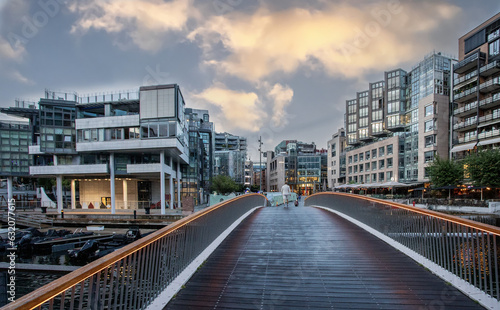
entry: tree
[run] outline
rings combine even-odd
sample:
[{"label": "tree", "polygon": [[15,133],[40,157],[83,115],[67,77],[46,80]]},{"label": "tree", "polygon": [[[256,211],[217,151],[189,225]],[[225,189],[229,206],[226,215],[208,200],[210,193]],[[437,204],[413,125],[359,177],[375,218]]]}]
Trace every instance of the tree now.
[{"label": "tree", "polygon": [[457,185],[462,183],[464,176],[464,171],[463,164],[454,161],[449,159],[443,159],[438,156],[436,156],[434,160],[428,167],[428,172],[429,178],[431,182],[434,186],[439,187],[450,185]]},{"label": "tree", "polygon": [[500,150],[482,150],[469,156],[465,159],[466,165],[466,171],[470,179],[475,186],[484,186],[496,188],[500,188]]},{"label": "tree", "polygon": [[229,176],[223,175],[218,175],[213,178],[211,182],[210,190],[211,192],[215,191],[220,194],[226,194],[237,191],[238,187],[238,186]]}]

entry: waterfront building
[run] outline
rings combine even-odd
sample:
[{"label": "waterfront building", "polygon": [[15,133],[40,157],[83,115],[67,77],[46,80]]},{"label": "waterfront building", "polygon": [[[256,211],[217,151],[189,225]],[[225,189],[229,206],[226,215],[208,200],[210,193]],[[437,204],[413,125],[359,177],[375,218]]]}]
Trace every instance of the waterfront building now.
[{"label": "waterfront building", "polygon": [[327,172],[328,188],[334,188],[334,187],[345,183],[346,169],[345,155],[346,141],[345,131],[342,127],[338,132],[332,135],[332,139],[327,142],[328,154],[327,160],[328,164]]},{"label": "waterfront building", "polygon": [[498,148],[500,144],[500,12],[459,38],[459,61],[453,67],[454,78],[453,83],[453,120],[451,158],[456,159],[461,159],[480,148]]},{"label": "waterfront building", "polygon": [[266,170],[267,186],[266,191],[279,191],[286,182],[294,192],[304,195],[308,195],[326,189],[327,167],[327,150],[317,150],[315,143],[305,143],[295,140],[284,140],[276,146],[274,152],[270,151],[266,152],[267,165]]},{"label": "waterfront building", "polygon": [[409,72],[399,69],[385,72],[384,79],[370,84],[368,90],[357,93],[356,97],[346,101],[346,109],[347,147],[346,154],[347,162],[346,183],[380,183],[388,181],[410,182],[427,182],[428,178],[426,167],[433,161],[436,155],[447,156],[449,148],[449,101],[452,58],[434,52],[428,55]]},{"label": "waterfront building", "polygon": [[216,133],[215,136],[214,175],[226,175],[232,178],[237,184],[245,184],[245,163],[247,156],[247,139],[244,137],[236,136],[226,132],[224,133]]},{"label": "waterfront building", "polygon": [[[29,168],[29,175],[39,178],[56,178],[57,198],[58,211],[63,209],[63,179],[69,180],[71,190],[70,203],[65,207],[78,208],[110,208],[113,214],[116,209],[124,209],[142,207],[158,207],[165,213],[166,204],[171,208],[175,205],[180,205],[181,191],[181,166],[189,164],[189,150],[187,128],[184,114],[185,104],[180,88],[175,84],[168,85],[144,86],[134,91],[81,96],[76,93],[63,93],[46,90],[45,97],[40,99],[37,110],[27,107],[2,108],[2,112],[15,115],[27,114],[37,112],[39,125],[33,133],[33,145],[29,146],[29,155],[33,155],[33,164]],[[76,200],[76,188],[78,184],[79,201]]]},{"label": "waterfront building", "polygon": [[183,184],[182,194],[191,196],[195,198],[195,203],[204,203],[210,191],[210,181],[213,177],[214,165],[214,143],[215,139],[214,126],[209,117],[209,111],[205,110],[186,108],[185,110],[186,120],[188,124],[189,136],[189,165],[183,166],[182,173],[183,177],[182,180]]},{"label": "waterfront building", "polygon": [[253,166],[253,162],[249,160],[248,159],[245,163],[244,178],[244,184],[245,188],[250,188],[253,184],[253,180],[254,176],[253,173],[254,169]]}]

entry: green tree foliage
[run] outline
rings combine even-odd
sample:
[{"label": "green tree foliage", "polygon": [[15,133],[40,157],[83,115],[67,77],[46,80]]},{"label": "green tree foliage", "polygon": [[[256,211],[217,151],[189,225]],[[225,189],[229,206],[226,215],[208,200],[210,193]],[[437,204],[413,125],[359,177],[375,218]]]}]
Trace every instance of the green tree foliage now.
[{"label": "green tree foliage", "polygon": [[467,165],[466,171],[469,178],[475,186],[485,186],[497,188],[500,187],[500,150],[487,150],[483,151],[480,151],[467,157],[465,161]]},{"label": "green tree foliage", "polygon": [[439,187],[451,185],[458,185],[462,183],[464,176],[464,171],[463,164],[457,162],[452,160],[447,159],[443,159],[438,156],[436,156],[433,162],[428,166],[428,170],[429,178],[431,182],[434,186]]},{"label": "green tree foliage", "polygon": [[237,191],[239,189],[239,185],[234,182],[229,176],[223,175],[218,175],[213,178],[211,182],[210,191],[213,192],[215,191],[220,194],[226,194]]}]

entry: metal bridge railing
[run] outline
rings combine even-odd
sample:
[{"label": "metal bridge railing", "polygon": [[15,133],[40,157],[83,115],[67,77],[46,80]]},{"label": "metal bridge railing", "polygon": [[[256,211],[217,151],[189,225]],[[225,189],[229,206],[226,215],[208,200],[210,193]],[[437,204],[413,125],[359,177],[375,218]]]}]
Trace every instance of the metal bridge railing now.
[{"label": "metal bridge railing", "polygon": [[226,229],[245,213],[253,208],[266,205],[266,200],[264,196],[259,194],[246,194],[202,210],[172,224],[160,230],[60,278],[25,296],[5,306],[0,309],[145,309],[192,261]]},{"label": "metal bridge railing", "polygon": [[305,206],[322,206],[342,213],[363,223],[403,245],[464,280],[493,298],[500,302],[499,286],[500,246],[500,228],[493,226],[445,214],[372,198],[340,193],[320,193],[309,197],[305,202]]}]

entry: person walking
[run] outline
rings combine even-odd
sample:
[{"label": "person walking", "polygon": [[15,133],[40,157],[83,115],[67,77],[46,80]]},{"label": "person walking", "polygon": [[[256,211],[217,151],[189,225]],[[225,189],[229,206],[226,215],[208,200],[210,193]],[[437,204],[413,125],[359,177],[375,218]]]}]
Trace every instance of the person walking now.
[{"label": "person walking", "polygon": [[[288,207],[288,199],[290,195],[290,189],[289,185],[285,183],[282,187],[281,190],[283,197],[283,202],[285,205],[285,207]],[[286,205],[285,203],[286,200]]]}]

